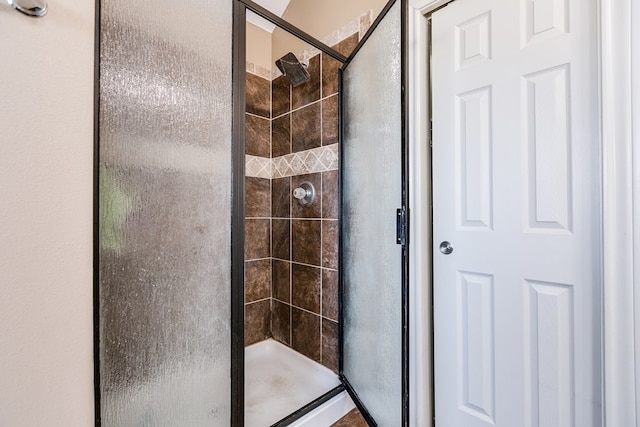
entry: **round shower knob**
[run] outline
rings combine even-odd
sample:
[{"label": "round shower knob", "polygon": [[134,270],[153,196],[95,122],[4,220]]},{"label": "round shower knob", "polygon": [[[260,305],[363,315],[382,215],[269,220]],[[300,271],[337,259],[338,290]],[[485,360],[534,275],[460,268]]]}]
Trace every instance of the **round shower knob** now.
[{"label": "round shower knob", "polygon": [[298,202],[301,206],[310,206],[315,201],[316,193],[315,189],[312,183],[308,182],[304,182],[298,187],[293,190],[293,196]]},{"label": "round shower knob", "polygon": [[297,199],[304,199],[307,195],[308,194],[307,190],[304,189],[299,187],[299,188],[294,189],[294,197]]}]

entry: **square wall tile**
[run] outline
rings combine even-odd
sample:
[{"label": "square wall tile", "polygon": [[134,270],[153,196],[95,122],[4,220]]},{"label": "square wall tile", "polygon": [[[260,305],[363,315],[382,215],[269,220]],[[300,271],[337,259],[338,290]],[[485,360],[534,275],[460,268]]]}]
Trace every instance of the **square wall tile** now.
[{"label": "square wall tile", "polygon": [[355,33],[335,45],[334,49],[345,56],[349,57],[354,50],[357,46],[359,42],[359,33]]},{"label": "square wall tile", "polygon": [[289,154],[291,153],[291,114],[287,114],[272,120],[272,156],[273,158]]},{"label": "square wall tile", "polygon": [[271,323],[271,299],[248,304],[245,305],[245,346],[247,346],[262,341],[271,337],[270,325]]},{"label": "square wall tile", "polygon": [[245,261],[265,258],[270,258],[270,228],[271,220],[267,219],[245,219]]},{"label": "square wall tile", "polygon": [[273,298],[283,302],[289,303],[291,300],[291,263],[287,261],[273,260],[272,269],[272,286]]},{"label": "square wall tile", "polygon": [[274,300],[272,304],[272,334],[274,339],[288,346],[291,346],[291,306],[278,301]]},{"label": "square wall tile", "polygon": [[322,218],[327,219],[338,219],[339,213],[339,174],[338,170],[333,170],[322,173]]},{"label": "square wall tile", "polygon": [[307,69],[310,75],[310,80],[295,87],[292,87],[292,111],[320,99],[320,55],[317,55],[309,60],[309,65]]},{"label": "square wall tile", "polygon": [[290,218],[291,186],[291,180],[289,176],[285,178],[272,179],[272,199],[271,203],[272,207],[272,217],[279,218]]},{"label": "square wall tile", "polygon": [[246,177],[245,180],[245,217],[250,218],[269,218],[271,215],[271,180],[262,178]]},{"label": "square wall tile", "polygon": [[272,257],[283,260],[290,260],[290,220],[286,219],[272,219]]},{"label": "square wall tile", "polygon": [[322,146],[321,145],[321,103],[314,103],[292,113],[291,127],[292,131],[292,152],[298,152]]},{"label": "square wall tile", "polygon": [[245,262],[245,302],[248,303],[272,297],[271,296],[272,266],[270,259],[265,259],[263,260],[249,261]]},{"label": "square wall tile", "polygon": [[337,373],[339,366],[339,353],[338,330],[338,323],[322,318],[322,364]]},{"label": "square wall tile", "polygon": [[331,427],[369,427],[369,425],[360,412],[356,407],[353,410],[330,426]]},{"label": "square wall tile", "polygon": [[274,118],[291,111],[290,94],[291,86],[287,78],[283,76],[279,76],[271,82],[272,96],[272,113]]},{"label": "square wall tile", "polygon": [[246,73],[246,112],[267,118],[270,118],[271,111],[270,83],[268,80],[250,73]]},{"label": "square wall tile", "polygon": [[322,316],[331,320],[338,321],[338,301],[339,297],[338,284],[338,271],[326,269],[322,269]]},{"label": "square wall tile", "polygon": [[338,222],[335,220],[322,220],[322,267],[333,269],[338,269]]},{"label": "square wall tile", "polygon": [[292,220],[292,261],[315,266],[320,266],[321,256],[320,258],[321,242],[321,221],[317,220]]},{"label": "square wall tile", "polygon": [[326,97],[338,93],[339,81],[339,76],[338,69],[342,66],[340,62],[322,52],[322,97]]},{"label": "square wall tile", "polygon": [[338,94],[325,99],[322,102],[322,145],[324,146],[334,144],[339,142],[339,123],[338,100]]},{"label": "square wall tile", "polygon": [[321,268],[305,266],[293,263],[291,268],[292,274],[292,292],[291,299],[292,305],[320,314],[320,300],[321,278]]},{"label": "square wall tile", "polygon": [[319,363],[321,363],[320,356],[321,337],[320,336],[320,316],[292,307],[292,316],[291,320],[292,334],[292,347],[293,349]]},{"label": "square wall tile", "polygon": [[313,204],[309,206],[303,206],[292,196],[292,204],[291,211],[292,218],[321,218],[322,192],[322,178],[321,173],[314,173],[312,174],[306,174],[294,176],[292,178],[292,195],[295,188],[299,187],[304,182],[310,182],[314,187],[316,191],[316,198]]},{"label": "square wall tile", "polygon": [[271,158],[271,125],[269,119],[246,114],[246,122],[245,127],[246,131],[245,154],[267,158]]}]

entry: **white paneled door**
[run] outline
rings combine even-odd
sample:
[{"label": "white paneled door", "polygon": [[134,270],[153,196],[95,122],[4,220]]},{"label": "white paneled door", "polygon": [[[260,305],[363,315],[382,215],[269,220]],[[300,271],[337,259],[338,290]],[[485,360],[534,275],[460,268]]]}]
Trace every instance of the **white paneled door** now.
[{"label": "white paneled door", "polygon": [[601,199],[596,0],[457,0],[432,15],[432,61],[434,241],[435,415],[437,427],[588,427],[601,425]]}]

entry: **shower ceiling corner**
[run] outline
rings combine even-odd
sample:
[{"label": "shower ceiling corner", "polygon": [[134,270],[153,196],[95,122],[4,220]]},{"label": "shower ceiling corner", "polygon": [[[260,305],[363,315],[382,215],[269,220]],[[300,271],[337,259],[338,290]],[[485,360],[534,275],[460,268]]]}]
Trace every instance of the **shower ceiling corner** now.
[{"label": "shower ceiling corner", "polygon": [[[282,17],[288,6],[291,0],[254,0],[254,2],[278,16]],[[276,25],[266,19],[259,16],[251,11],[247,11],[247,21],[257,26],[272,34],[276,27]]]}]

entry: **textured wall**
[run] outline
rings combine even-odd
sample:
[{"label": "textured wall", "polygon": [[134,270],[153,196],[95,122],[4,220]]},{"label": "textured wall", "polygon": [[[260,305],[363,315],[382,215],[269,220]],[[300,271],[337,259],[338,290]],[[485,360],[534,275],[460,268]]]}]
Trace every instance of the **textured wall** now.
[{"label": "textured wall", "polygon": [[93,75],[94,29],[94,2],[82,0],[51,0],[49,15],[40,19],[29,18],[10,8],[5,1],[0,2],[0,49],[2,59],[0,74],[0,426],[17,426],[85,427],[93,424],[92,269]]},{"label": "textured wall", "polygon": [[210,2],[191,0],[183,2],[103,0],[101,21],[100,148],[100,320],[102,416],[104,426],[165,425],[228,425],[230,414],[230,281],[231,95],[232,2],[225,0]]}]

